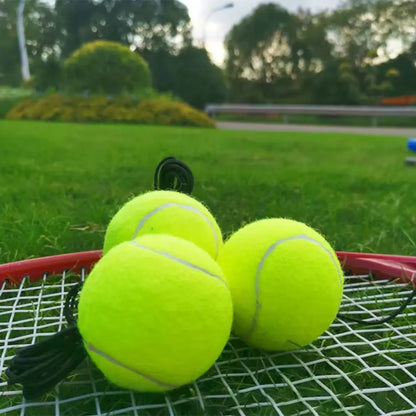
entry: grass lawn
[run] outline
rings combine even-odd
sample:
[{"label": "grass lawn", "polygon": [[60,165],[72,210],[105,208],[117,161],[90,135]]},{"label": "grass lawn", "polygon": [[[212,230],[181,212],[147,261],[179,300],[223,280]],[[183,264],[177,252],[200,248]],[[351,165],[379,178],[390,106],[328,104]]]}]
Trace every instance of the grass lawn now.
[{"label": "grass lawn", "polygon": [[[173,155],[187,163],[193,170],[196,180],[194,195],[208,205],[218,220],[226,236],[247,222],[264,217],[283,216],[306,222],[321,231],[338,250],[381,252],[414,255],[416,250],[416,168],[405,167],[406,139],[397,137],[267,132],[244,132],[181,128],[114,125],[87,125],[0,121],[0,263],[34,257],[101,248],[106,225],[119,207],[132,196],[152,188],[154,168],[163,157]],[[416,310],[413,305],[395,323],[369,329],[337,320],[331,330],[312,345],[297,352],[265,353],[248,347],[235,338],[229,343],[214,367],[196,383],[186,386],[165,396],[133,393],[111,386],[87,360],[59,386],[59,404],[53,392],[43,397],[44,407],[36,404],[25,410],[21,409],[22,398],[18,387],[7,388],[4,376],[0,378],[0,414],[41,416],[58,414],[195,415],[243,414],[253,416],[279,414],[272,409],[277,402],[285,415],[314,414],[325,416],[340,414],[370,416],[382,414],[361,395],[373,398],[384,412],[406,410],[412,406],[401,397],[415,397],[416,389],[411,374],[414,369],[414,321]],[[40,283],[24,289],[17,308],[18,289],[9,291],[0,301],[0,338],[7,333],[5,345],[0,341],[0,361],[3,349],[9,361],[17,348],[56,331],[60,324],[57,315],[62,314],[63,288],[67,290],[76,278],[70,275],[62,282],[51,277],[52,285]],[[396,309],[410,290],[405,286],[399,296],[394,284],[383,283],[384,290],[356,278],[346,286],[342,312],[366,313],[356,305],[362,301],[370,310],[366,318]],[[132,403],[141,407],[139,412],[128,410]],[[402,386],[396,389],[385,389],[386,383]],[[339,412],[344,405],[350,409],[350,413]],[[373,375],[372,368],[377,368],[380,378]],[[236,411],[236,403],[241,404],[242,413]],[[384,388],[383,392],[371,392],[377,387]],[[32,336],[32,325],[36,326],[36,334]],[[121,408],[128,409],[122,413],[116,413]]]},{"label": "grass lawn", "polygon": [[152,188],[154,168],[163,157],[173,155],[187,163],[193,169],[196,179],[194,195],[209,206],[227,235],[249,221],[265,217],[282,216],[304,221],[321,231],[338,250],[381,252],[401,254],[414,254],[416,250],[416,168],[405,167],[406,139],[393,137],[376,137],[352,135],[267,132],[245,132],[142,126],[58,124],[53,123],[0,121],[0,263],[33,257],[101,248],[106,225],[118,208],[132,196]]}]

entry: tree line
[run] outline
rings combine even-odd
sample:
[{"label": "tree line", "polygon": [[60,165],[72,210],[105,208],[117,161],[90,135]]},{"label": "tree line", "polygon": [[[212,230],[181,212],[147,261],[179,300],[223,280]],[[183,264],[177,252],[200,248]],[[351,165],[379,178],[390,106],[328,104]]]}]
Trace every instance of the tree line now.
[{"label": "tree line", "polygon": [[[56,0],[53,5],[42,0],[27,0],[24,17],[25,33],[33,85],[38,91],[58,90],[62,84],[62,62],[84,43],[99,39],[119,42],[138,52],[149,63],[154,87],[161,92],[169,92],[200,108],[207,102],[220,101],[263,103],[292,103],[343,104],[378,103],[384,97],[416,94],[416,3],[412,0],[346,0],[336,10],[317,13],[302,8],[293,13],[276,3],[260,4],[254,11],[231,29],[225,40],[227,55],[223,70],[214,65],[205,49],[193,46],[192,27],[186,7],[178,0]],[[20,60],[17,35],[16,16],[19,0],[0,0],[0,85],[19,85],[21,81]]]},{"label": "tree line", "polygon": [[227,36],[226,45],[228,55],[226,70],[230,90],[229,96],[233,101],[250,102],[301,102],[323,104],[343,104],[378,103],[383,97],[416,94],[416,3],[412,0],[348,0],[334,11],[314,14],[307,10],[300,10],[294,14],[276,4],[263,4],[233,28]]}]

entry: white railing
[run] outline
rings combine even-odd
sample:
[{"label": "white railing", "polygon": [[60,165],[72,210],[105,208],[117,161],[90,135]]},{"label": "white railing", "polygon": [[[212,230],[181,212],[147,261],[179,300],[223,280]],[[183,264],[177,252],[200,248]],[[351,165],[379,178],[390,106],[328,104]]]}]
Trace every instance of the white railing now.
[{"label": "white railing", "polygon": [[324,105],[262,105],[240,104],[208,104],[205,108],[205,112],[212,117],[216,117],[221,114],[258,115],[282,115],[285,122],[289,122],[289,115],[315,115],[338,116],[351,116],[372,117],[373,123],[376,126],[380,117],[416,117],[416,107],[406,106],[350,106]]}]

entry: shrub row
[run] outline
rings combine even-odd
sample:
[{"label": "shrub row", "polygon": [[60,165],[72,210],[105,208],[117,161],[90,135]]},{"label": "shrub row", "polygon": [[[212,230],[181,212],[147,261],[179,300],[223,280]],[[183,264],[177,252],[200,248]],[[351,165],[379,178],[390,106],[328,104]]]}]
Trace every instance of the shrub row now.
[{"label": "shrub row", "polygon": [[0,98],[0,119],[4,118],[9,111],[14,108],[17,104],[21,102],[23,100],[20,98]]},{"label": "shrub row", "polygon": [[215,127],[215,122],[204,113],[197,110],[184,103],[173,101],[167,98],[151,98],[138,102],[130,98],[110,98],[99,96],[89,98],[79,97],[66,97],[55,94],[36,99],[28,99],[21,102],[5,115],[7,119],[24,119],[54,121],[81,122],[116,122],[150,124],[208,127]]}]

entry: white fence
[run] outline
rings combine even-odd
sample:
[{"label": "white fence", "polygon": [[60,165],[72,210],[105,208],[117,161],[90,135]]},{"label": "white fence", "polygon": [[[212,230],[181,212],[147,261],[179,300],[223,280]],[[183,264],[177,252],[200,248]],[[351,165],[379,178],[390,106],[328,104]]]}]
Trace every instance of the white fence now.
[{"label": "white fence", "polygon": [[251,115],[282,115],[285,122],[289,122],[289,115],[311,115],[334,116],[350,116],[371,117],[373,126],[378,126],[378,119],[384,117],[416,117],[416,107],[399,106],[395,107],[389,106],[339,106],[305,105],[261,105],[239,104],[208,104],[205,108],[205,112],[212,117],[216,117],[222,114]]}]

